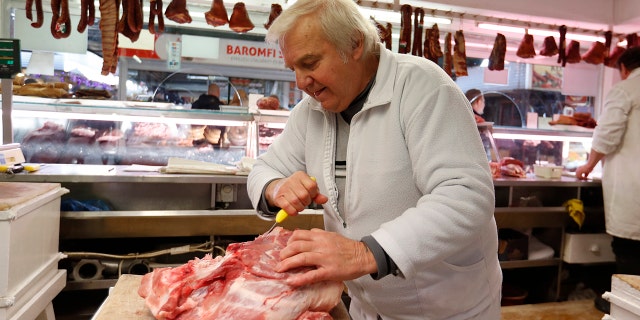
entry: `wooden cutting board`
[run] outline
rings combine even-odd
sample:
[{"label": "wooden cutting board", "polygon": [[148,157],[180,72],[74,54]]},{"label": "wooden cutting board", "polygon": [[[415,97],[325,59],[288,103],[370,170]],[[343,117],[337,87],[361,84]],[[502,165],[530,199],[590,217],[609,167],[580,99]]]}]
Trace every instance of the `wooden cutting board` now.
[{"label": "wooden cutting board", "polygon": [[[142,277],[141,275],[135,275],[125,274],[120,276],[114,288],[110,291],[109,295],[92,319],[93,320],[111,320],[115,319],[122,320],[154,320],[154,318],[145,304],[143,298],[138,295],[138,290]],[[341,302],[337,307],[332,310],[331,314],[335,320],[350,320],[349,315],[344,305]]]},{"label": "wooden cutting board", "polygon": [[604,314],[595,308],[593,298],[586,300],[581,300],[535,304],[531,304],[512,306],[508,306],[502,307],[502,320],[601,320]]},{"label": "wooden cutting board", "polygon": [[30,200],[49,191],[60,187],[60,183],[38,183],[16,182],[0,182],[0,211],[7,210],[15,206]]}]

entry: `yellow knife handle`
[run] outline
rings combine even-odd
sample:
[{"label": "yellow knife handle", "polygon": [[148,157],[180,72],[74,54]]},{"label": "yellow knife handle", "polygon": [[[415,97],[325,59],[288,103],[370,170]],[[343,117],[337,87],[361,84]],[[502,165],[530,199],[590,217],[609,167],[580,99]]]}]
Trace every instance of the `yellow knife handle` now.
[{"label": "yellow knife handle", "polygon": [[278,223],[280,223],[285,220],[288,216],[288,213],[283,209],[282,209],[277,213],[275,221]]},{"label": "yellow knife handle", "polygon": [[[281,209],[277,214],[275,219],[276,223],[280,223],[285,220],[288,216],[288,213],[283,209]],[[314,177],[309,177],[313,180],[316,181],[316,178]]]}]

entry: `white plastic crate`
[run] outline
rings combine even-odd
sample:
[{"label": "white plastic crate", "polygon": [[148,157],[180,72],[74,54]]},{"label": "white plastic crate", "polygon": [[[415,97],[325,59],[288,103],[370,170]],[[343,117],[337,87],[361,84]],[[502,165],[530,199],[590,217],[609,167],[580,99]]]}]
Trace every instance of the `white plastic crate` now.
[{"label": "white plastic crate", "polygon": [[40,183],[0,182],[0,320],[11,319],[32,319],[40,313],[62,289],[66,282],[64,270],[58,270],[58,263],[62,256],[58,250],[61,196],[69,191],[56,183]]},{"label": "white plastic crate", "polygon": [[625,320],[640,319],[640,276],[620,274],[616,274],[612,276],[612,281],[611,292],[604,292],[603,297],[611,303],[610,313],[606,319]]}]

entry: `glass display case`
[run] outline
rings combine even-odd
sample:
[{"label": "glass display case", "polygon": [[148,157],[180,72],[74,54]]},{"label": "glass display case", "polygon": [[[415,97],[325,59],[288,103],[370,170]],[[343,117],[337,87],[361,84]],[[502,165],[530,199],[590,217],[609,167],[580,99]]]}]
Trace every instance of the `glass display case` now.
[{"label": "glass display case", "polygon": [[286,110],[262,110],[259,109],[254,113],[254,117],[258,140],[257,141],[257,148],[256,153],[258,156],[265,152],[277,136],[279,136],[283,131],[290,112]]},{"label": "glass display case", "polygon": [[15,97],[12,113],[13,141],[20,144],[27,162],[44,163],[117,164],[166,165],[169,158],[176,157],[229,165],[233,165],[246,156],[255,157],[256,133],[252,114],[236,110],[226,111],[194,110],[185,110],[168,103],[153,103],[93,100],[47,99],[24,97]]},{"label": "glass display case", "polygon": [[584,128],[576,126],[567,126],[559,125],[549,129],[535,129],[504,127],[493,127],[492,136],[495,142],[495,148],[500,157],[512,157],[522,161],[527,167],[537,163],[542,164],[549,164],[562,166],[569,171],[574,171],[579,166],[585,163],[591,148],[591,144],[593,129]]},{"label": "glass display case", "polygon": [[[200,110],[186,110],[170,103],[153,103],[122,101],[48,99],[17,96],[13,104],[13,141],[21,144],[27,162],[47,163],[128,164],[166,165],[170,156],[229,165],[233,165],[244,157],[256,157],[265,152],[271,143],[283,130],[290,112],[286,110],[257,110],[253,112],[230,108],[222,111]],[[554,126],[550,129],[533,129],[497,126],[489,124],[478,126],[484,142],[488,160],[497,161],[504,157],[511,157],[521,160],[527,165],[542,163],[561,165],[570,171],[585,162],[590,148],[593,129],[571,126]]]}]

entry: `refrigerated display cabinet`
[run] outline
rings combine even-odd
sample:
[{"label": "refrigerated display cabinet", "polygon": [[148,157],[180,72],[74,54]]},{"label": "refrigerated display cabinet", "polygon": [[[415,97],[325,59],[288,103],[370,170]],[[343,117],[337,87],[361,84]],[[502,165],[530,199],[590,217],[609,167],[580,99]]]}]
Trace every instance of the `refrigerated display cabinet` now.
[{"label": "refrigerated display cabinet", "polygon": [[256,141],[252,115],[247,111],[231,109],[223,111],[197,110],[186,110],[172,104],[138,102],[65,99],[45,99],[26,97],[15,97],[12,108],[13,142],[20,143],[27,162],[77,164],[111,164],[120,165],[135,164],[164,166],[170,157],[175,157],[229,165],[233,165],[246,156],[255,157]]}]

